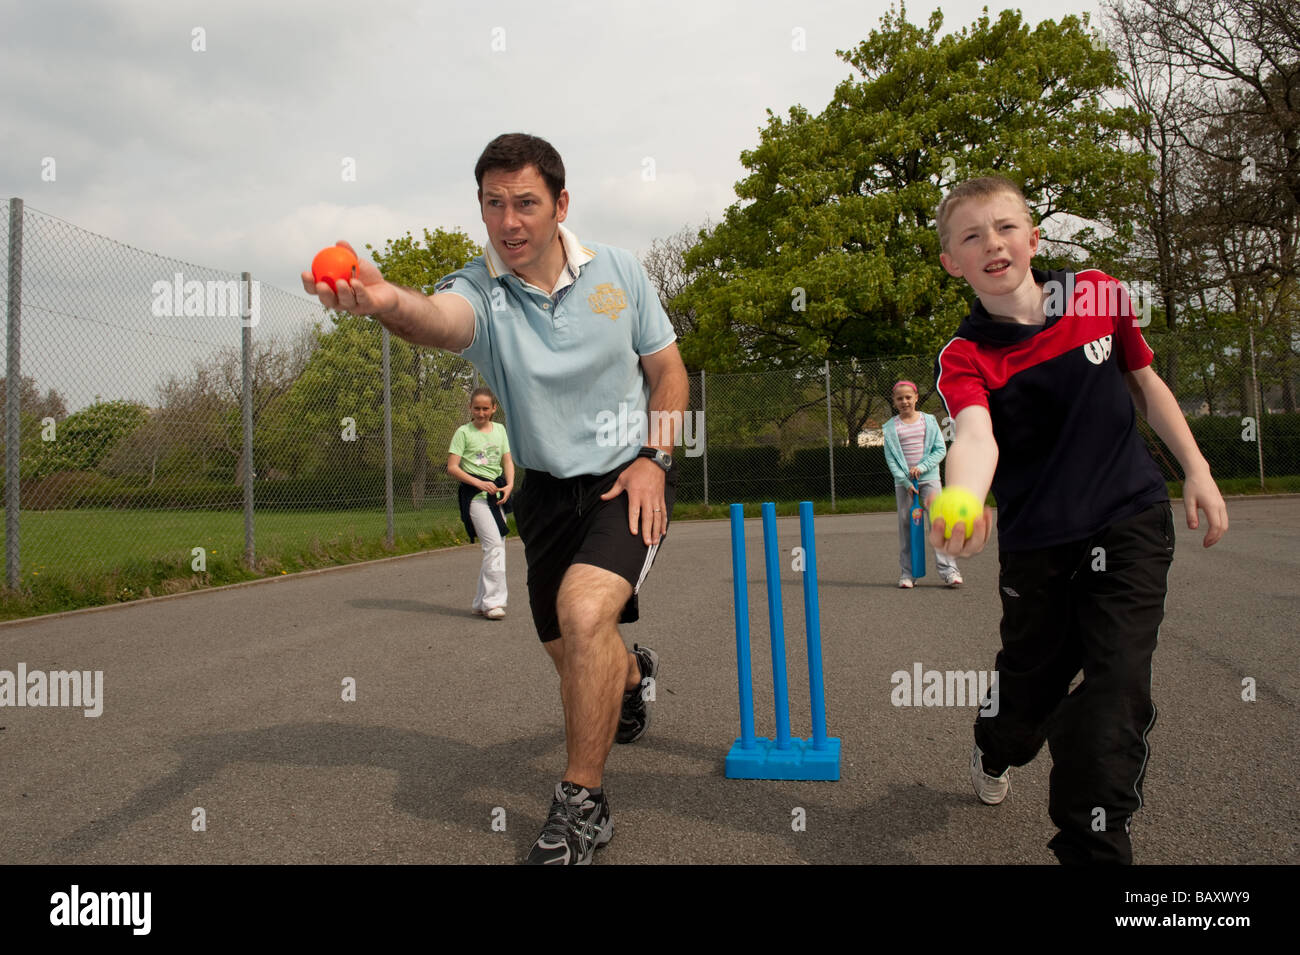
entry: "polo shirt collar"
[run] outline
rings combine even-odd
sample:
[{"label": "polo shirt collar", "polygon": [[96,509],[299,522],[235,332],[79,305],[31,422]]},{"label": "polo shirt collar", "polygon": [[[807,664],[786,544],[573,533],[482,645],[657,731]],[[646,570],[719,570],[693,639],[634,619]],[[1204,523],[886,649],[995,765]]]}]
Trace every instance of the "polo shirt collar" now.
[{"label": "polo shirt collar", "polygon": [[[597,253],[582,245],[574,234],[562,224],[559,225],[559,235],[565,251],[570,276],[560,275],[557,287],[569,284],[576,276],[581,267],[594,258]],[[485,248],[485,260],[490,276],[499,279],[512,274],[500,258],[489,238]]]},{"label": "polo shirt collar", "polygon": [[[980,300],[976,297],[969,315],[957,332],[957,336],[1000,346],[1020,343],[1053,326],[1063,316],[1051,310],[1051,300],[1047,301],[1048,311],[1043,325],[1028,325],[995,321]],[[1069,280],[1065,271],[1052,270],[1048,271],[1030,267],[1036,283],[1041,286],[1050,281],[1059,282],[1063,288],[1073,288],[1073,282]],[[1069,313],[1071,303],[1064,303],[1065,314]]]}]

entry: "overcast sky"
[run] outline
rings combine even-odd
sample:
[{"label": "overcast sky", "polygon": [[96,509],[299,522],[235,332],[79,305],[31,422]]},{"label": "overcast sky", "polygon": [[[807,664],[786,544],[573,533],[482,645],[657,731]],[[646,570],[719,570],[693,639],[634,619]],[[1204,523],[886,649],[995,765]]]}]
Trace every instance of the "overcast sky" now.
[{"label": "overcast sky", "polygon": [[[220,270],[252,272],[262,283],[302,292],[297,277],[318,248],[344,238],[357,247],[431,227],[461,228],[479,243],[486,239],[474,197],[473,164],[484,144],[501,131],[526,131],[548,138],[565,158],[571,202],[568,224],[581,238],[644,251],[653,240],[720,214],[734,199],[733,184],[745,174],[738,154],[755,145],[768,108],[782,115],[795,103],[819,112],[851,69],[834,53],[864,39],[890,5],[884,0],[754,0],[482,2],[162,2],[71,3],[0,1],[0,194],[130,246]],[[1060,0],[1019,6],[1029,22],[1098,10],[1093,0]],[[969,25],[980,15],[980,0],[942,0],[946,31]],[[909,20],[923,24],[935,4],[909,6]],[[356,181],[342,181],[344,159],[355,159]],[[55,162],[55,181],[41,178],[48,157]],[[207,50],[193,50],[198,29]]]}]

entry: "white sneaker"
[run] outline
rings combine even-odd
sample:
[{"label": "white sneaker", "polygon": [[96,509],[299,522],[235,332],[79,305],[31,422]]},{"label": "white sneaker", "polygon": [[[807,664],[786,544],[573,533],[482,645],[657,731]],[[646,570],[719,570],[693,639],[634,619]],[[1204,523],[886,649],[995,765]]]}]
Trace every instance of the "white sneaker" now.
[{"label": "white sneaker", "polygon": [[959,572],[954,572],[953,574],[945,578],[944,582],[946,587],[953,589],[958,588],[965,582]]},{"label": "white sneaker", "polygon": [[901,576],[898,583],[898,587],[901,589],[914,589],[914,582],[912,578],[908,576]]},{"label": "white sneaker", "polygon": [[989,776],[984,772],[982,764],[982,752],[976,743],[973,748],[971,760],[971,778],[976,794],[982,802],[988,805],[997,805],[1005,799],[1010,790],[1009,771],[1005,771],[998,777]]},{"label": "white sneaker", "polygon": [[490,609],[485,612],[484,616],[491,620],[501,620],[506,616],[505,609],[506,608],[498,606]]}]

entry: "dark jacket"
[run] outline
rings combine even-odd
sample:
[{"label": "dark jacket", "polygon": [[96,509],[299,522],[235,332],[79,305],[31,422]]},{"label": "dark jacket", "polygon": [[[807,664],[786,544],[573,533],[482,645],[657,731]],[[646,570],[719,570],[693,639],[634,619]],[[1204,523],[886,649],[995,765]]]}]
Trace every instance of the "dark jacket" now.
[{"label": "dark jacket", "polygon": [[[470,504],[474,497],[482,492],[468,484],[461,482],[459,486],[458,502],[461,518],[471,543],[475,542],[477,538],[470,515]],[[509,500],[503,506],[494,501],[489,501],[489,508],[494,517],[502,537],[507,536],[508,531],[504,514],[513,511],[513,503]],[[499,487],[503,487],[506,483],[504,475],[498,475],[493,482]]]}]

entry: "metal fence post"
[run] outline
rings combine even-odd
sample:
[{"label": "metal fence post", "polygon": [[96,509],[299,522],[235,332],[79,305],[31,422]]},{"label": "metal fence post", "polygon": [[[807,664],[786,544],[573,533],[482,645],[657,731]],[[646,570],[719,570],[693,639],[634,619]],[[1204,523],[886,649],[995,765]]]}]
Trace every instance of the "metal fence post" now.
[{"label": "metal fence post", "polygon": [[824,365],[826,386],[828,447],[831,504],[831,511],[835,513],[836,505],[834,462],[833,452],[834,448],[832,426],[831,385],[829,360],[826,360]]},{"label": "metal fence post", "polygon": [[21,376],[20,341],[23,199],[11,197],[9,205],[9,243],[7,299],[7,340],[6,449],[5,472],[6,476],[5,517],[6,546],[5,551],[7,585],[12,589],[19,589],[21,582],[19,526],[20,508],[20,481],[21,437],[20,414]]},{"label": "metal fence post", "polygon": [[700,369],[702,434],[706,435],[702,452],[703,484],[703,497],[704,505],[707,509],[709,502],[708,477],[707,405],[705,379],[705,371]]},{"label": "metal fence post", "polygon": [[1255,405],[1255,434],[1257,447],[1259,474],[1261,490],[1265,489],[1265,478],[1262,445],[1263,445],[1262,420],[1262,394],[1256,368],[1255,346],[1252,327],[1248,327],[1251,355],[1252,395]]},{"label": "metal fence post", "polygon": [[[252,389],[252,320],[242,320],[241,327],[242,420],[243,440],[242,444],[244,465],[242,474],[245,541],[245,563],[251,570],[255,563],[254,516],[254,488]],[[244,271],[241,275],[245,300],[245,314],[251,319],[252,309],[252,290],[251,273]]]},{"label": "metal fence post", "polygon": [[391,378],[390,359],[390,337],[388,331],[386,327],[382,331],[382,356],[383,378],[385,474],[386,540],[388,547],[394,546],[394,504],[393,481],[392,428]]}]

